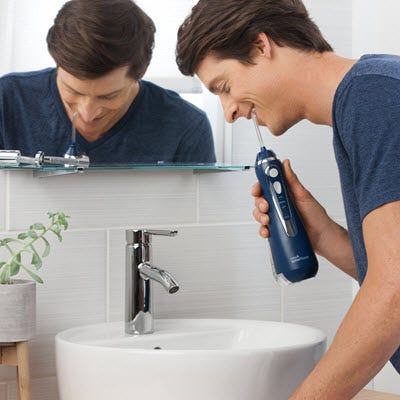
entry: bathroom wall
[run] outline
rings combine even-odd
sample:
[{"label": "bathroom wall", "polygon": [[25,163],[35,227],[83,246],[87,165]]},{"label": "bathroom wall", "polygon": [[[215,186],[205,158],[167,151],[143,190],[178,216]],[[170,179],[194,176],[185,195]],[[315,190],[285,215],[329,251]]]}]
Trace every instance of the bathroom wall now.
[{"label": "bathroom wall", "polygon": [[[295,322],[316,326],[326,331],[331,339],[351,300],[351,282],[322,260],[318,278],[300,285],[282,289],[272,280],[265,241],[257,236],[257,226],[251,218],[252,202],[249,192],[254,179],[253,171],[195,174],[191,171],[150,171],[92,172],[71,176],[35,179],[30,172],[14,171],[0,173],[1,185],[5,188],[1,216],[2,236],[11,232],[23,230],[33,221],[43,221],[48,210],[62,210],[71,215],[71,229],[66,232],[62,244],[52,239],[52,251],[41,272],[46,284],[37,287],[37,336],[30,342],[33,400],[57,399],[54,354],[54,336],[57,332],[74,326],[123,319],[124,229],[139,227],[177,228],[180,234],[174,238],[155,237],[153,241],[154,261],[171,272],[181,284],[182,290],[174,295],[167,295],[161,287],[154,285],[155,316],[160,317],[252,318]],[[0,400],[16,400],[15,372],[13,367],[1,367]],[[324,196],[323,184],[319,183],[321,197],[335,215],[340,215],[339,194],[330,187]],[[315,161],[310,159],[307,168],[311,168]],[[306,136],[299,130],[298,137]],[[302,162],[294,162],[300,167]]]},{"label": "bathroom wall", "polygon": [[[269,319],[311,325],[323,329],[331,340],[352,299],[352,281],[320,258],[320,271],[317,278],[295,286],[280,288],[272,279],[266,242],[257,235],[258,228],[251,215],[253,206],[250,190],[255,179],[254,171],[228,172],[195,174],[191,171],[100,171],[41,179],[33,178],[31,171],[0,171],[0,237],[25,229],[31,222],[45,220],[47,211],[61,210],[71,215],[70,228],[64,235],[63,244],[52,239],[52,251],[41,272],[46,284],[37,287],[37,336],[30,342],[33,400],[57,400],[54,353],[54,337],[57,332],[79,325],[120,320],[123,316],[124,261],[125,229],[142,227],[175,228],[180,232],[176,238],[155,237],[153,241],[155,263],[170,271],[182,285],[178,294],[168,295],[159,286],[154,285],[155,316],[159,318],[184,317]],[[290,158],[299,177],[338,222],[345,223],[338,177],[331,144],[332,136],[330,129],[303,122],[279,139],[269,137],[268,142],[281,158]],[[306,4],[327,38],[339,53],[352,56],[352,4],[346,0],[307,0]],[[240,121],[233,126],[232,157],[234,162],[253,163],[257,146],[253,129],[248,121]],[[16,400],[15,368],[0,367],[0,400]]]}]

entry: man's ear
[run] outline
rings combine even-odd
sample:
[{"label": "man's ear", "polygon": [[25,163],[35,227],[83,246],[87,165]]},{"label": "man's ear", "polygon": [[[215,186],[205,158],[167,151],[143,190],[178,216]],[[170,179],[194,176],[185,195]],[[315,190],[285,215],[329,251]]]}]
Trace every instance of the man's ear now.
[{"label": "man's ear", "polygon": [[270,40],[264,32],[260,32],[262,33],[259,33],[256,40],[254,44],[255,55],[263,56],[266,57],[271,58],[272,52],[272,48]]}]

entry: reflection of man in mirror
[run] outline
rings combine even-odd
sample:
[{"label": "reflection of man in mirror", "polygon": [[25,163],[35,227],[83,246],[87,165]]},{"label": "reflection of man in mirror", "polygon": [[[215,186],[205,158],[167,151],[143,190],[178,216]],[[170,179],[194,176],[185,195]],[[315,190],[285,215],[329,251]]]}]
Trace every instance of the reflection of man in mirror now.
[{"label": "reflection of man in mirror", "polygon": [[64,155],[71,143],[71,122],[75,113],[77,153],[87,153],[92,163],[119,162],[155,163],[159,161],[189,163],[215,163],[214,146],[210,124],[204,112],[182,98],[176,93],[141,79],[150,63],[154,42],[155,27],[152,20],[131,0],[71,0],[62,7],[47,35],[48,49],[58,67],[32,72],[7,74],[0,79],[0,148],[18,150],[25,156],[34,156],[39,149],[48,155]]}]

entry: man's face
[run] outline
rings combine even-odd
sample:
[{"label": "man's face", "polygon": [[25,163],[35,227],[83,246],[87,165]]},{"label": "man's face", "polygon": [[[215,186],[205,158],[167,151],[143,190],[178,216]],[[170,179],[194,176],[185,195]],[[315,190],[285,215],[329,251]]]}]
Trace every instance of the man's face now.
[{"label": "man's face", "polygon": [[200,64],[196,72],[201,80],[211,92],[219,96],[224,110],[225,117],[228,122],[233,122],[240,117],[251,118],[251,110],[255,108],[259,124],[267,126],[273,135],[280,135],[296,123],[302,119],[294,106],[292,108],[285,75],[270,59],[257,54],[254,58],[255,65],[246,65],[234,59],[219,59],[209,54]]},{"label": "man's face", "polygon": [[99,78],[93,79],[79,79],[59,67],[57,71],[57,84],[60,95],[68,115],[71,120],[74,113],[76,113],[75,119],[77,130],[89,141],[93,141],[97,139],[115,125],[126,112],[139,91],[139,86],[138,82],[127,76],[128,66],[118,68]]}]

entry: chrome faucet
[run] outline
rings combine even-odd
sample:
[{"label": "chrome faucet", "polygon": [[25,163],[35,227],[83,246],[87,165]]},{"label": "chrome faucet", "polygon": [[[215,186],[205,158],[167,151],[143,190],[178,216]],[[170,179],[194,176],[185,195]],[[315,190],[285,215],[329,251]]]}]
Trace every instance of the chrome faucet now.
[{"label": "chrome faucet", "polygon": [[140,230],[126,230],[126,274],[125,278],[126,282],[125,293],[125,332],[129,334],[145,334],[154,332],[154,326],[152,314],[151,280],[157,281],[171,294],[175,293],[179,290],[179,286],[175,280],[168,272],[157,267],[151,264],[151,235],[176,236],[177,230],[156,230],[142,229]]}]

